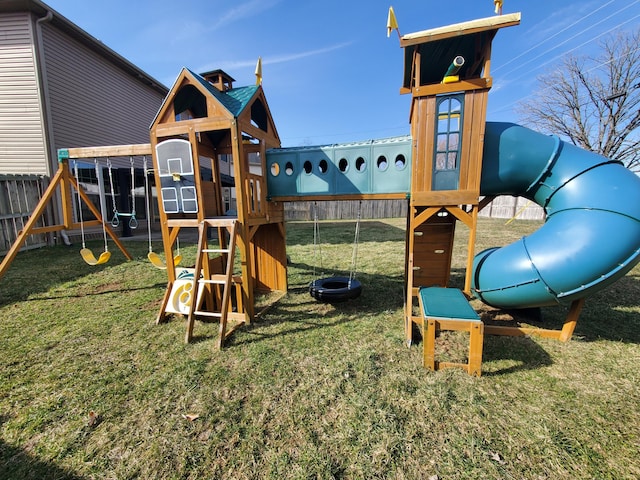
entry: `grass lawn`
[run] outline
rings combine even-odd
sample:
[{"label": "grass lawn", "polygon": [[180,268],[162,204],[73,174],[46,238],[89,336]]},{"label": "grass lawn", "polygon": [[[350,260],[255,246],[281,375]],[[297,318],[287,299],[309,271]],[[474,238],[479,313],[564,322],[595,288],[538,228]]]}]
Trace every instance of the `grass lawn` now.
[{"label": "grass lawn", "polygon": [[[0,284],[0,478],[5,479],[307,479],[640,479],[640,266],[608,289],[587,300],[572,341],[566,343],[530,337],[485,337],[483,376],[475,379],[457,368],[433,373],[421,368],[421,344],[408,349],[403,340],[404,219],[363,222],[358,253],[358,276],[364,287],[359,299],[334,306],[316,302],[307,294],[307,285],[320,271],[320,258],[314,254],[312,223],[288,223],[289,292],[250,326],[236,331],[222,351],[214,350],[217,325],[196,323],[194,344],[184,345],[185,322],[177,317],[157,327],[154,322],[165,287],[165,273],[146,262],[147,243],[127,242],[135,260],[128,263],[114,245],[110,263],[94,268],[83,263],[76,247],[56,247],[20,253]],[[352,249],[354,222],[321,223],[322,276],[348,270]],[[480,219],[477,250],[507,243],[539,227],[537,222]],[[462,285],[466,228],[460,227],[452,283]],[[561,327],[566,307],[543,309],[544,326]],[[465,350],[464,336],[442,336],[443,355]],[[181,246],[187,261],[194,256],[194,246]],[[99,240],[88,245],[99,253]]]}]

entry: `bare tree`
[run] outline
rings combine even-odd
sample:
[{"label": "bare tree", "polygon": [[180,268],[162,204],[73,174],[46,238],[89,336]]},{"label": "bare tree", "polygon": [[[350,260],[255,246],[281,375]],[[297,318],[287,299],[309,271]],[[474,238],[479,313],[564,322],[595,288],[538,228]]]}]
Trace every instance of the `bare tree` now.
[{"label": "bare tree", "polygon": [[630,33],[623,33],[610,37],[602,43],[600,53],[593,57],[566,56],[555,71],[539,77],[540,87],[531,98],[520,103],[517,109],[524,123],[538,130],[559,135],[567,139],[577,146],[599,153],[610,159],[621,161],[629,168],[636,171],[640,170],[640,91],[640,29]]}]

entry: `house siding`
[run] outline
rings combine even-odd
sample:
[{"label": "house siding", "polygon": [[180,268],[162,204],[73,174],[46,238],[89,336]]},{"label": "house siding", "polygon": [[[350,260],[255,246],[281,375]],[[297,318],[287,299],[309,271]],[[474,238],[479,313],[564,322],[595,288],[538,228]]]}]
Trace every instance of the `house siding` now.
[{"label": "house siding", "polygon": [[0,174],[48,174],[46,162],[46,150],[44,137],[35,62],[33,34],[30,14],[26,12],[10,13],[0,16]]},{"label": "house siding", "polygon": [[[149,127],[164,98],[162,94],[138,80],[83,44],[75,40],[49,24],[43,24],[42,34],[52,138],[55,149],[62,148],[104,145],[149,143]],[[120,161],[113,159],[114,166],[129,164],[128,159]]]}]

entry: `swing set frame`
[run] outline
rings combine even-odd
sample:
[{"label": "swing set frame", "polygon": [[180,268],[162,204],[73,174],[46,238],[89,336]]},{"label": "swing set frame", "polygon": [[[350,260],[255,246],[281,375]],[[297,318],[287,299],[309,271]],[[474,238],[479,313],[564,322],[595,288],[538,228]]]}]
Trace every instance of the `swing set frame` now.
[{"label": "swing set frame", "polygon": [[[6,255],[0,264],[0,279],[2,278],[24,244],[29,235],[45,234],[65,230],[70,230],[82,228],[89,226],[102,226],[128,261],[133,258],[110,225],[104,220],[100,209],[96,207],[88,196],[79,185],[69,166],[69,160],[76,159],[116,157],[151,155],[151,148],[149,144],[99,147],[85,147],[62,149],[58,150],[58,169],[30,216]],[[37,227],[38,220],[44,215],[48,208],[57,198],[53,195],[59,190],[62,208],[62,223]],[[94,216],[95,220],[76,222],[73,213],[74,193],[72,187]]]}]

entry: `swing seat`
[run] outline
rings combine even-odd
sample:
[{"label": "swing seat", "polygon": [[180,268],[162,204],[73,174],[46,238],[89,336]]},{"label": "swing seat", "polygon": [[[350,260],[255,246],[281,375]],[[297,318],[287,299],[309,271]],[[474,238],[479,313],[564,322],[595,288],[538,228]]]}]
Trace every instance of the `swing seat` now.
[{"label": "swing seat", "polygon": [[81,256],[87,264],[94,266],[103,264],[108,262],[110,258],[111,254],[108,250],[101,253],[100,257],[96,259],[96,258],[92,251],[88,248],[84,248],[80,250]]},{"label": "swing seat", "polygon": [[354,299],[360,296],[362,289],[362,285],[356,278],[349,280],[349,277],[336,276],[322,279],[318,279],[312,282],[309,287],[309,293],[315,299],[325,303],[339,303]]},{"label": "swing seat", "polygon": [[[159,269],[165,270],[167,266],[160,256],[154,252],[149,252],[147,256],[148,260],[152,263],[152,265]],[[174,266],[178,266],[182,259],[182,255],[178,255],[173,258],[173,262]]]}]

